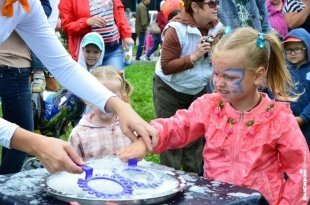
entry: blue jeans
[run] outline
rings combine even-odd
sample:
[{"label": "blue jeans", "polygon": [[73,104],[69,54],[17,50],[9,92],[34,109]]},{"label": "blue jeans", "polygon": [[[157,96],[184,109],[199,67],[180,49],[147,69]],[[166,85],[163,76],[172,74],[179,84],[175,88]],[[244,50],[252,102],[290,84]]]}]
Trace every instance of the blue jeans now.
[{"label": "blue jeans", "polygon": [[136,56],[136,60],[140,60],[140,58],[142,54],[144,47],[145,42],[146,32],[140,32],[138,38],[139,44],[137,50]]},{"label": "blue jeans", "polygon": [[146,55],[147,59],[150,59],[150,56],[158,49],[159,45],[160,43],[161,45],[161,34],[152,34],[153,38],[153,44],[152,48],[148,51]]},{"label": "blue jeans", "polygon": [[39,70],[44,71],[44,69],[45,67],[35,54],[31,51],[31,66],[34,71],[35,71]]},{"label": "blue jeans", "polygon": [[[30,85],[30,81],[29,77],[31,72],[31,68],[14,68],[5,66],[1,67],[0,65],[0,94],[2,101],[2,106],[3,118],[13,123],[14,123],[27,130],[31,131],[35,130],[34,129],[32,106]],[[19,172],[22,168],[23,162],[27,154],[13,149],[9,149],[2,147],[2,156],[0,170],[0,174],[7,174]]]},{"label": "blue jeans", "polygon": [[121,46],[120,45],[117,49],[112,51],[106,50],[105,51],[104,57],[102,62],[102,66],[106,66],[110,65],[114,66],[117,70],[123,70],[124,68],[124,54],[123,50]]}]

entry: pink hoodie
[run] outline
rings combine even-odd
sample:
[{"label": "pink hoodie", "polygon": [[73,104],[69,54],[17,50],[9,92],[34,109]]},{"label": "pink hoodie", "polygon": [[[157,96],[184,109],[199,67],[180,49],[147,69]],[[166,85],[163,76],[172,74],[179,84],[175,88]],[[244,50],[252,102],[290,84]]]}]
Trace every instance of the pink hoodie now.
[{"label": "pink hoodie", "polygon": [[[152,121],[151,125],[155,127],[159,132],[160,137],[158,145],[155,150],[156,154],[169,149],[181,148],[194,141],[201,136],[204,135],[206,142],[203,152],[204,160],[204,176],[208,178],[247,187],[261,192],[271,205],[281,204],[282,205],[289,204],[294,205],[303,204],[307,204],[310,188],[305,169],[309,174],[309,149],[297,123],[287,103],[277,102],[270,100],[264,93],[262,101],[259,105],[249,112],[244,112],[236,111],[229,103],[223,102],[218,94],[207,94],[194,101],[188,110],[179,110],[173,117],[166,119],[157,119]],[[288,180],[284,180],[284,172],[288,175]]]}]

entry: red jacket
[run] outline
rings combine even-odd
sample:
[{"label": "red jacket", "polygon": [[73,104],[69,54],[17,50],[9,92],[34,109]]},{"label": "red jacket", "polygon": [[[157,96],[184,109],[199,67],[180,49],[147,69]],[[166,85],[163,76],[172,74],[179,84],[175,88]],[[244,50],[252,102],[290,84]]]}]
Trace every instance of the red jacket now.
[{"label": "red jacket", "polygon": [[[61,0],[59,5],[59,9],[62,25],[63,31],[67,34],[68,40],[68,44],[69,52],[73,58],[73,59],[77,60],[78,56],[79,49],[79,45],[84,35],[91,32],[91,27],[87,25],[86,21],[90,16],[90,11],[89,4],[88,0]],[[131,30],[128,22],[126,19],[124,12],[124,7],[121,0],[113,0],[114,6],[114,15],[115,21],[119,31],[121,40],[122,39],[127,37],[131,37]]]}]

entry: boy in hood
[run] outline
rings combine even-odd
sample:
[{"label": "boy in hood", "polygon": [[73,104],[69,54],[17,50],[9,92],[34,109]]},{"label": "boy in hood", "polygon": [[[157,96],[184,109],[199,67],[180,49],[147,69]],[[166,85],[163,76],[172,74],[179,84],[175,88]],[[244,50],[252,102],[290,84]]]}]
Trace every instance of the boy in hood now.
[{"label": "boy in hood", "polygon": [[291,108],[302,131],[307,141],[308,147],[310,147],[310,84],[310,64],[309,60],[310,52],[310,34],[306,30],[302,28],[298,28],[290,31],[284,39],[283,43],[285,56],[288,62],[290,71],[293,79],[296,84],[295,90],[292,91],[296,93],[301,93],[300,98],[295,102],[291,103]]},{"label": "boy in hood", "polygon": [[101,65],[104,55],[104,41],[101,35],[96,32],[90,32],[84,36],[80,45],[80,49],[79,53],[78,62],[80,64],[89,71]]}]

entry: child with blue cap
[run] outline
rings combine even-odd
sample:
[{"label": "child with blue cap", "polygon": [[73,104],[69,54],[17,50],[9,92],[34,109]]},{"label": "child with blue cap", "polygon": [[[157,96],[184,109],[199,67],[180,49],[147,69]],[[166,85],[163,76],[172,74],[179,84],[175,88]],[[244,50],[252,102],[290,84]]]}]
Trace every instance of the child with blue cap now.
[{"label": "child with blue cap", "polygon": [[90,32],[84,36],[80,45],[80,48],[78,62],[79,63],[85,68],[89,71],[99,66],[100,66],[104,56],[104,41],[101,35],[100,35],[96,32]]}]

